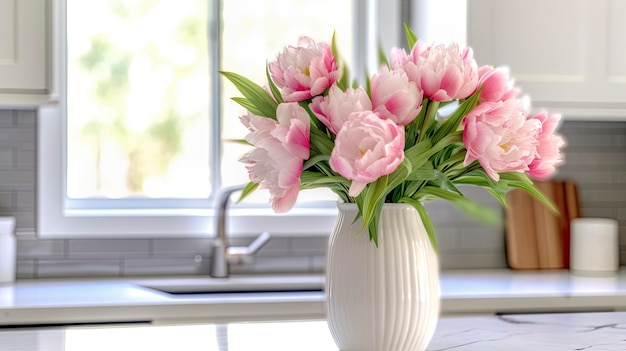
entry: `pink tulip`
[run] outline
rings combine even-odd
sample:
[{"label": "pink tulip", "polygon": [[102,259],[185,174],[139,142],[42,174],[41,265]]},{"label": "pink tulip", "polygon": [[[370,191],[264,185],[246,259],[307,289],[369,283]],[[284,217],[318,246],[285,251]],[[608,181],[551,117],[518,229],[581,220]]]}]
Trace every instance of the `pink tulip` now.
[{"label": "pink tulip", "polygon": [[350,114],[354,112],[360,112],[372,109],[372,104],[366,92],[363,88],[353,89],[348,88],[345,92],[333,84],[326,96],[321,96],[315,97],[310,105],[311,110],[319,120],[335,134],[337,134],[347,120]]},{"label": "pink tulip", "polygon": [[368,183],[372,182],[382,176],[392,173],[404,159],[404,129],[392,121],[379,118],[376,114],[370,111],[366,111],[352,114],[337,135],[329,163],[333,170],[352,182],[348,194],[353,197],[358,196]]},{"label": "pink tulip", "polygon": [[310,127],[309,116],[305,109],[295,103],[282,103],[277,106],[277,120],[249,114],[241,117],[241,121],[250,131],[246,138],[255,148],[243,156],[240,161],[246,164],[251,182],[260,183],[260,188],[269,190],[271,197],[272,206],[275,212],[282,213],[289,211],[295,204],[300,188],[300,177],[303,167],[303,161],[310,157]]},{"label": "pink tulip", "polygon": [[535,179],[544,180],[548,178],[555,173],[556,167],[564,162],[563,158],[560,152],[561,148],[565,146],[566,143],[563,137],[555,133],[562,117],[557,114],[553,115],[549,115],[544,110],[531,118],[541,122],[541,130],[538,136],[537,156],[529,166],[528,175]]},{"label": "pink tulip", "polygon": [[499,172],[525,172],[529,170],[529,164],[534,160],[537,150],[537,136],[542,126],[538,119],[527,119],[525,108],[521,100],[510,99],[503,102],[486,102],[478,105],[472,110],[467,115],[463,120],[464,129],[463,136],[463,142],[467,150],[464,164],[468,165],[477,159],[482,167],[493,180],[499,180]]},{"label": "pink tulip", "polygon": [[457,44],[453,43],[448,46],[442,45],[431,47],[426,46],[418,41],[412,50],[409,63],[405,64],[404,69],[411,80],[417,82],[426,97],[432,100],[442,102],[466,98],[476,91],[478,80],[477,64],[473,57],[473,50],[468,47],[461,51]]},{"label": "pink tulip", "polygon": [[294,102],[306,100],[321,94],[334,83],[336,82],[340,75],[340,72],[335,58],[332,53],[331,47],[325,43],[316,44],[313,40],[307,37],[301,37],[297,47],[289,46],[284,49],[282,53],[278,55],[276,61],[270,62],[269,67],[272,79],[279,89],[281,89],[281,94],[285,102]]},{"label": "pink tulip", "polygon": [[404,70],[404,66],[408,63],[411,62],[411,58],[409,56],[403,48],[392,48],[391,52],[389,56],[389,64],[392,70]]},{"label": "pink tulip", "polygon": [[503,67],[495,68],[491,66],[483,66],[478,69],[479,80],[478,81],[478,86],[482,88],[479,98],[479,103],[486,102],[491,102],[504,101],[514,97],[519,93],[519,89],[514,86],[507,67]]},{"label": "pink tulip", "polygon": [[431,47],[422,41],[417,41],[412,49],[410,54],[407,54],[403,48],[393,48],[390,54],[389,59],[390,66],[393,71],[400,71],[406,74],[410,81],[415,82],[421,90],[420,75],[420,71],[417,65],[420,60],[421,56],[427,54]]},{"label": "pink tulip", "polygon": [[411,82],[406,74],[402,70],[391,71],[383,65],[378,74],[373,76],[371,80],[370,89],[373,111],[377,113],[381,118],[392,120],[397,124],[402,126],[408,124],[415,119],[421,110],[423,97],[422,92],[415,82]]}]

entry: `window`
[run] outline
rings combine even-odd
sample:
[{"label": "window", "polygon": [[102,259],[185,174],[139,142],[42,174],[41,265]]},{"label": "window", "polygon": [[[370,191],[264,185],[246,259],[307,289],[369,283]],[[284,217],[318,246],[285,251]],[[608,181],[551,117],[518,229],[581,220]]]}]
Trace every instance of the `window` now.
[{"label": "window", "polygon": [[209,9],[205,0],[157,0],[135,1],[94,0],[89,1],[67,0],[67,44],[66,57],[67,81],[64,97],[66,108],[66,168],[67,174],[66,191],[70,206],[84,208],[85,199],[96,199],[96,203],[106,199],[160,199],[165,198],[206,199],[210,195],[209,172],[209,154],[211,150],[209,132],[209,83],[210,79],[207,28]]},{"label": "window", "polygon": [[[271,60],[285,45],[294,43],[299,35],[308,35],[320,41],[330,40],[335,29],[342,56],[353,61],[353,72],[363,72],[375,61],[377,37],[389,47],[398,45],[402,36],[399,1],[380,3],[373,0],[327,0],[327,7],[319,1],[174,0],[130,1],[103,0],[93,1],[66,0],[55,3],[58,25],[54,48],[58,73],[60,104],[41,107],[39,116],[38,232],[45,237],[98,236],[113,237],[177,235],[203,236],[212,231],[211,190],[219,186],[247,182],[245,170],[236,160],[245,150],[227,140],[243,138],[245,131],[237,120],[243,109],[229,100],[238,95],[231,85],[218,76],[217,70],[236,71],[262,84],[266,60]],[[334,205],[319,206],[317,202],[296,208],[286,215],[275,215],[268,206],[259,206],[253,202],[267,203],[267,194],[262,193],[232,212],[231,233],[254,234],[261,228],[277,234],[327,234],[334,220]],[[331,199],[328,194],[306,191],[301,194],[314,201]],[[382,33],[378,28],[393,29]]]}]

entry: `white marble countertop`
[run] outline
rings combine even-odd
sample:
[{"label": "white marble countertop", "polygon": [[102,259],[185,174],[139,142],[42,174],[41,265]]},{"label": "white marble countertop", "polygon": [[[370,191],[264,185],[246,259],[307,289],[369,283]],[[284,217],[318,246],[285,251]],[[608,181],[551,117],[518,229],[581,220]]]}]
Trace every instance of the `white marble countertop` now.
[{"label": "white marble countertop", "polygon": [[[337,350],[324,320],[300,320],[296,321],[268,321],[247,323],[162,325],[117,325],[19,329],[0,329],[0,343],[3,351],[130,351],[140,350],[163,351],[179,350],[192,351],[288,351],[333,351]],[[589,350],[597,351],[626,349],[626,312],[583,313],[525,314],[468,316],[446,316],[439,319],[436,332],[426,351],[452,350],[457,351],[538,351]]]},{"label": "white marble countertop", "polygon": [[542,314],[515,314],[484,316],[460,316],[440,319],[436,333],[427,350],[434,351],[452,350],[459,351],[481,351],[496,350],[519,351],[548,351],[579,350],[599,351],[603,350],[626,350],[626,312],[609,312],[597,313],[564,313]]},{"label": "white marble countertop", "polygon": [[[195,322],[206,323],[235,321],[321,319],[325,317],[323,292],[260,293],[173,295],[146,288],[140,284],[155,278],[124,280],[24,280],[11,284],[0,285],[0,326],[25,325],[49,325],[83,323],[126,322],[142,322],[156,324],[186,323]],[[567,270],[547,271],[516,271],[502,269],[498,270],[478,270],[444,271],[441,276],[442,294],[441,315],[510,313],[575,311],[626,311],[626,270],[612,277],[587,277],[573,276]],[[164,279],[173,282],[194,279],[208,279],[199,277],[187,278]]]}]

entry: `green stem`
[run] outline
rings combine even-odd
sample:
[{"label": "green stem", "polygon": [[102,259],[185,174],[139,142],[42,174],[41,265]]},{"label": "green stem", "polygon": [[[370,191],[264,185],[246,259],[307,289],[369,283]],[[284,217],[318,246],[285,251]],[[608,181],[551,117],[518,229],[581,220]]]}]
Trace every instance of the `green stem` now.
[{"label": "green stem", "polygon": [[435,101],[431,101],[428,105],[427,107],[427,111],[420,131],[417,142],[419,142],[423,140],[428,129],[434,121],[435,119],[436,114],[440,104],[440,102]]},{"label": "green stem", "polygon": [[463,163],[465,159],[465,153],[463,152],[456,152],[458,153],[452,155],[449,159],[442,163],[437,166],[438,169],[443,172],[446,173],[449,171],[462,168],[465,167]]},{"label": "green stem", "polygon": [[422,109],[416,118],[410,123],[406,126],[405,145],[414,145],[417,141],[418,134],[418,130],[420,130],[425,118],[426,111],[428,107],[430,100],[428,99],[423,99],[422,105]]},{"label": "green stem", "polygon": [[474,161],[474,162],[467,166],[462,167],[464,168],[463,172],[462,172],[455,176],[450,176],[450,180],[455,180],[455,179],[467,174],[477,169],[480,169],[481,167],[478,161]]}]

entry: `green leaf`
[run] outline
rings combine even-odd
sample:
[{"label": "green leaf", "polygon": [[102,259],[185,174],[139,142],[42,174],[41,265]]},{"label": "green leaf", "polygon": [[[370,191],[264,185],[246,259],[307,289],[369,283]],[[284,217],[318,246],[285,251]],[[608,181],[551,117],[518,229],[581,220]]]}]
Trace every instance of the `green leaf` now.
[{"label": "green leaf", "polygon": [[474,175],[465,175],[456,179],[453,181],[457,184],[465,184],[483,187],[490,187],[490,183],[487,180],[480,176]]},{"label": "green leaf", "polygon": [[424,140],[427,136],[428,131],[433,127],[436,120],[436,116],[438,108],[439,108],[440,102],[436,101],[430,101],[426,107],[426,113],[424,117],[418,137],[418,141]]},{"label": "green leaf", "polygon": [[435,197],[450,201],[457,201],[463,197],[463,195],[433,186],[425,186],[420,191],[421,194],[431,195]]},{"label": "green leaf", "polygon": [[435,143],[433,147],[429,152],[433,155],[438,152],[451,145],[457,143],[462,143],[463,131],[455,131],[450,133],[449,133]]},{"label": "green leaf", "polygon": [[501,224],[501,215],[491,209],[473,201],[458,193],[431,186],[427,186],[420,190],[420,194],[432,195],[436,198],[440,198],[449,201],[469,217],[477,219],[490,224]]},{"label": "green leaf", "polygon": [[254,105],[259,114],[249,111],[255,114],[276,119],[276,112],[277,102],[260,86],[248,79],[238,74],[231,72],[227,72],[221,71],[220,73],[234,84],[237,89],[244,95],[252,105]]},{"label": "green leaf", "polygon": [[339,57],[339,51],[336,44],[336,34],[333,30],[333,34],[331,38],[331,51],[334,57],[337,58]]},{"label": "green leaf", "polygon": [[342,183],[349,188],[349,185],[342,182],[339,176],[332,177],[326,177],[320,178],[314,181],[303,181],[301,185],[301,189],[305,190],[306,189],[313,189],[323,187],[330,187],[336,185],[336,189],[346,190],[346,188],[342,186]]},{"label": "green leaf", "polygon": [[404,25],[407,41],[409,50],[411,50],[415,44],[418,40],[417,36],[416,36],[406,23],[404,23]]},{"label": "green leaf", "polygon": [[435,171],[434,167],[432,162],[426,161],[417,169],[412,170],[410,175],[408,176],[406,180],[432,180],[436,178]]},{"label": "green leaf", "polygon": [[482,187],[484,188],[505,207],[507,206],[506,201],[506,192],[511,188],[506,184],[506,180],[502,180],[498,182],[494,180],[481,168],[475,169],[454,179],[454,184],[464,184]]},{"label": "green leaf", "polygon": [[383,65],[383,64],[387,66],[388,67],[390,67],[390,65],[386,56],[386,54],[383,48],[382,44],[379,43],[378,48],[378,56],[379,66]]},{"label": "green leaf", "polygon": [[[363,217],[363,229],[368,228],[375,217],[378,217],[380,213],[379,203],[384,203],[384,194],[388,181],[388,175],[379,178],[375,181],[367,185],[363,192],[365,195],[363,199],[363,209],[362,213]],[[376,228],[373,233],[370,230],[370,236],[377,236]]]},{"label": "green leaf", "polygon": [[319,185],[338,184],[349,187],[350,185],[350,181],[340,176],[330,176],[317,172],[307,171],[303,171],[300,177],[302,187],[308,187],[311,185]]},{"label": "green leaf", "polygon": [[426,230],[428,236],[433,247],[437,253],[439,252],[435,230],[434,226],[430,217],[422,203],[414,199],[407,197],[402,197],[399,202],[408,204],[414,207],[417,211],[423,223]]},{"label": "green leaf", "polygon": [[258,116],[263,116],[263,112],[261,110],[257,109],[256,105],[255,105],[247,99],[242,97],[233,97],[231,99],[243,107],[251,113]]},{"label": "green leaf", "polygon": [[343,91],[344,91],[349,87],[350,81],[349,83],[350,75],[350,71],[347,64],[344,62],[340,65],[341,71],[341,75],[340,79],[336,83],[339,88]]},{"label": "green leaf", "polygon": [[248,146],[253,146],[247,140],[243,139],[224,139],[224,142],[231,143],[240,144]]},{"label": "green leaf", "polygon": [[378,247],[378,228],[379,224],[380,214],[382,211],[382,207],[384,203],[381,198],[381,200],[376,203],[375,211],[374,212],[375,214],[368,226],[368,229],[370,240],[374,242],[375,246]]},{"label": "green leaf", "polygon": [[[472,170],[463,176],[456,179],[455,178],[455,182],[459,183],[466,178],[472,179],[476,177],[482,180],[485,184],[480,186],[483,186],[503,192],[507,192],[506,191],[511,188],[507,186],[506,181],[501,175],[501,179],[498,183],[488,175],[484,169],[480,168]],[[478,179],[473,181],[479,181]],[[470,184],[469,182],[465,184]]]},{"label": "green leaf", "polygon": [[438,164],[437,168],[443,172],[460,167],[462,167],[464,161],[466,156],[466,148],[455,148],[451,147],[453,148],[449,148],[450,152],[449,155],[440,162]]},{"label": "green leaf", "polygon": [[524,173],[518,172],[503,172],[505,173],[500,173],[500,180],[518,181],[521,182],[528,184],[533,185],[533,183],[531,179]]},{"label": "green leaf", "polygon": [[550,199],[549,199],[540,191],[533,185],[525,182],[515,181],[511,181],[507,183],[510,187],[517,188],[524,190],[530,194],[541,202],[549,208],[553,213],[557,214],[560,212],[557,208]]},{"label": "green leaf", "polygon": [[427,180],[423,180],[419,179],[421,180],[416,180],[407,182],[405,185],[404,195],[409,197],[413,197],[426,183]]},{"label": "green leaf", "polygon": [[282,103],[283,101],[280,91],[271,78],[270,72],[269,69],[269,65],[266,65],[266,75],[269,87],[275,100],[279,103]]},{"label": "green leaf", "polygon": [[330,155],[334,146],[333,140],[330,140],[328,136],[317,128],[310,128],[310,144],[312,149],[317,151],[319,154],[326,155]]},{"label": "green leaf", "polygon": [[385,196],[395,189],[399,184],[406,180],[408,176],[412,173],[412,169],[410,161],[405,157],[405,158],[395,171],[390,174],[388,180],[383,196]]},{"label": "green leaf", "polygon": [[495,190],[497,189],[487,188],[485,189],[496,199],[501,203],[504,208],[508,207],[508,205],[506,201],[506,192]]},{"label": "green leaf", "polygon": [[456,207],[469,218],[476,219],[484,223],[492,225],[498,225],[498,226],[502,224],[502,215],[497,211],[468,199],[464,198],[465,199],[452,202]]},{"label": "green leaf", "polygon": [[444,122],[442,124],[433,137],[433,144],[436,144],[447,135],[457,130],[460,124],[463,119],[477,104],[481,89],[478,90],[478,91],[465,100],[449,118]]},{"label": "green leaf", "polygon": [[389,176],[387,175],[379,178],[375,181],[367,185],[366,189],[364,189],[365,194],[363,208],[363,213],[364,221],[369,222],[374,215],[375,209],[375,204],[378,200],[382,198],[387,185]]},{"label": "green leaf", "polygon": [[436,181],[437,180],[443,190],[444,189],[453,192],[462,196],[464,196],[463,195],[459,189],[455,186],[445,174],[437,170],[435,172]]},{"label": "green leaf", "polygon": [[308,169],[320,162],[327,161],[329,160],[330,156],[326,155],[317,155],[310,158],[306,161],[304,162],[303,169],[304,170]]},{"label": "green leaf", "polygon": [[427,139],[416,144],[411,147],[405,151],[405,158],[409,159],[411,163],[412,169],[419,169],[428,159],[431,156],[430,151],[432,147],[431,141]]},{"label": "green leaf", "polygon": [[249,195],[255,191],[259,186],[259,184],[257,183],[252,182],[248,182],[245,186],[241,193],[237,202],[241,202],[243,200]]},{"label": "green leaf", "polygon": [[420,169],[425,162],[432,156],[446,147],[452,144],[462,141],[462,132],[458,131],[447,135],[435,145],[431,146],[431,141],[427,139],[420,142],[406,150],[405,151],[405,156],[411,161],[412,169]]}]

